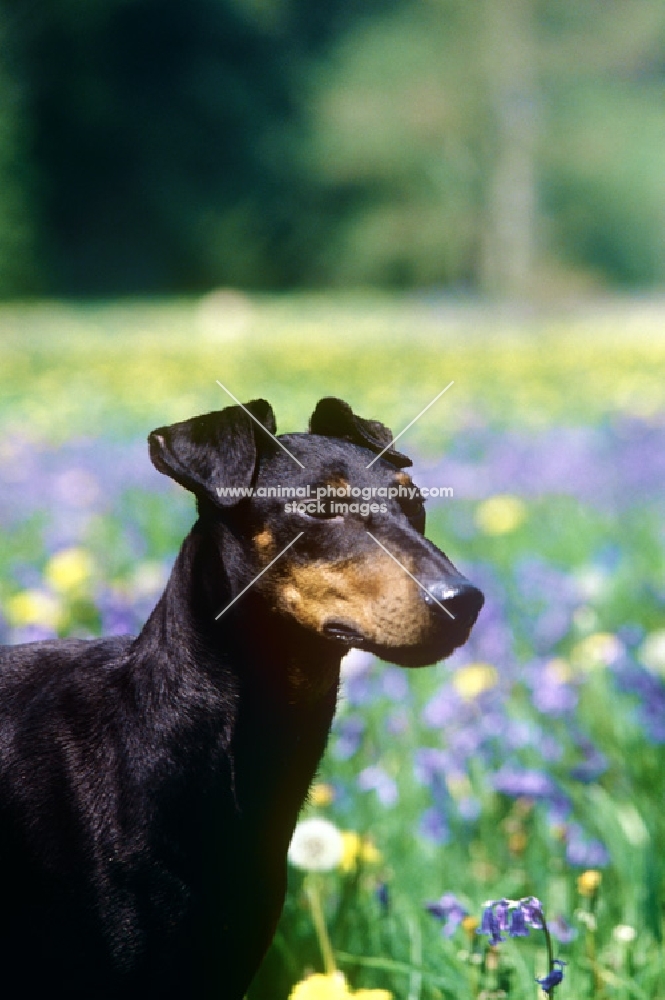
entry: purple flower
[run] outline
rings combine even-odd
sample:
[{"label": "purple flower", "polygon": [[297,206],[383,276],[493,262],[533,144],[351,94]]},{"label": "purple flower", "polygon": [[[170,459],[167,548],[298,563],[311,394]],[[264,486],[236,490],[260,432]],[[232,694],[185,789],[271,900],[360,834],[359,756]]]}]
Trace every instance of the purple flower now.
[{"label": "purple flower", "polygon": [[365,729],[365,721],[359,716],[350,716],[341,720],[336,726],[337,732],[337,738],[332,747],[332,753],[335,758],[339,760],[347,760],[357,752],[361,744]]},{"label": "purple flower", "polygon": [[525,898],[520,901],[520,906],[524,914],[525,919],[528,925],[536,929],[542,929],[544,925],[542,910],[542,905],[536,897],[531,896]]},{"label": "purple flower", "polygon": [[569,943],[576,939],[578,935],[578,931],[569,924],[562,915],[557,915],[549,922],[548,927],[551,934],[555,939],[564,944]]},{"label": "purple flower", "polygon": [[386,667],[383,671],[380,681],[383,694],[391,700],[401,703],[408,699],[410,691],[408,678],[406,673],[403,669],[396,667]]},{"label": "purple flower", "polygon": [[525,937],[529,935],[529,930],[527,926],[524,912],[520,905],[511,911],[511,917],[509,929],[509,935],[512,937]]},{"label": "purple flower", "polygon": [[512,797],[546,798],[552,796],[556,792],[556,787],[551,779],[545,772],[534,769],[527,769],[506,765],[494,774],[492,781],[493,787],[498,791]]},{"label": "purple flower", "polygon": [[582,829],[576,824],[570,824],[567,831],[566,856],[568,863],[576,867],[587,868],[596,868],[605,867],[610,859],[608,850],[600,840],[587,838]]},{"label": "purple flower", "polygon": [[445,922],[442,931],[444,936],[449,937],[453,934],[462,921],[469,913],[454,894],[449,892],[444,894],[437,902],[426,904],[426,910],[434,916]]},{"label": "purple flower", "polygon": [[495,945],[505,940],[499,931],[501,930],[495,910],[496,902],[492,902],[487,904],[482,914],[481,923],[478,933],[490,936],[490,944]]},{"label": "purple flower", "polygon": [[515,901],[504,898],[486,903],[478,933],[490,935],[490,944],[496,944],[503,940],[502,932],[507,932],[510,937],[523,937],[528,936],[530,927],[537,929],[544,929],[544,922],[541,903],[536,897],[531,896]]},{"label": "purple flower", "polygon": [[608,762],[606,756],[599,750],[594,748],[589,751],[587,758],[582,762],[571,769],[570,774],[573,779],[585,784],[593,783],[608,769]]},{"label": "purple flower", "polygon": [[435,844],[440,845],[448,843],[450,839],[450,831],[448,825],[444,816],[439,809],[433,807],[426,810],[422,815],[419,826],[420,835],[427,840]]},{"label": "purple flower", "polygon": [[549,993],[558,985],[563,981],[563,967],[567,964],[559,959],[555,959],[552,963],[553,967],[546,977],[536,978],[536,982],[540,985],[544,992]]},{"label": "purple flower", "polygon": [[424,707],[422,714],[423,721],[426,726],[437,729],[442,728],[456,721],[459,715],[461,699],[450,684],[446,684],[441,687]]},{"label": "purple flower", "polygon": [[392,806],[396,804],[399,796],[396,782],[388,775],[384,769],[376,765],[372,765],[362,770],[358,777],[358,785],[361,790],[366,791],[375,791],[381,804],[385,806]]}]

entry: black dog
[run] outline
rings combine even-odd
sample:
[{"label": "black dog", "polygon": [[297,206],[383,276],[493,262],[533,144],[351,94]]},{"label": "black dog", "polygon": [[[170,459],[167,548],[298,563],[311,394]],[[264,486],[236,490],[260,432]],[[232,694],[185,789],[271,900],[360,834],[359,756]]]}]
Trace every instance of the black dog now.
[{"label": "black dog", "polygon": [[[199,517],[179,554],[165,591],[139,636],[90,640],[68,639],[4,648],[0,654],[0,945],[4,983],[18,983],[12,994],[30,1000],[61,990],[76,1000],[106,998],[241,1000],[274,934],[285,892],[285,856],[297,818],[325,746],[335,708],[341,658],[349,647],[361,647],[402,666],[430,665],[465,642],[484,598],[424,536],[424,513],[417,495],[385,499],[386,487],[411,483],[402,468],[412,463],[390,447],[367,468],[392,437],[385,426],[359,418],[340,400],[324,399],[316,407],[308,434],[283,435],[276,444],[272,408],[262,399],[156,430],[149,438],[152,463],[196,495]],[[374,508],[340,513],[331,499],[286,512],[279,486],[376,487]],[[254,497],[228,496],[254,486]]]}]

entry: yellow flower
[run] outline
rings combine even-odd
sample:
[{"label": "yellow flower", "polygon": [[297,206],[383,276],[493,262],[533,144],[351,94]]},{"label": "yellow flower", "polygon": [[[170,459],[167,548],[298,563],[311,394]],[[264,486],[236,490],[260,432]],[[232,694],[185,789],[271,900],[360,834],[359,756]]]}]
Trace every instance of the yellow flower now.
[{"label": "yellow flower", "polygon": [[616,660],[621,652],[621,643],[613,633],[597,632],[588,636],[575,645],[571,653],[571,662],[574,667],[587,670],[608,665]]},{"label": "yellow flower", "polygon": [[316,807],[324,807],[331,804],[334,799],[334,788],[329,784],[320,782],[313,785],[310,790],[309,799],[312,805]]},{"label": "yellow flower", "polygon": [[288,1000],[392,1000],[392,994],[387,990],[363,989],[354,992],[349,988],[342,973],[337,971],[331,974],[315,974],[309,976],[295,985]]},{"label": "yellow flower", "polygon": [[593,896],[601,884],[602,878],[602,874],[599,870],[590,869],[582,873],[578,878],[577,885],[580,895],[585,896]]},{"label": "yellow flower", "polygon": [[496,685],[498,680],[498,671],[492,666],[485,663],[475,663],[459,668],[455,673],[452,679],[453,686],[459,695],[463,698],[470,700]]},{"label": "yellow flower", "polygon": [[13,595],[6,604],[5,613],[11,624],[15,626],[38,625],[56,629],[62,620],[62,610],[59,600],[48,592],[37,589],[29,589]]},{"label": "yellow flower", "polygon": [[341,973],[337,972],[330,975],[316,974],[309,976],[295,985],[289,996],[289,1000],[345,1000],[349,995],[345,980]]},{"label": "yellow flower", "polygon": [[475,934],[480,922],[477,916],[473,915],[467,915],[462,920],[461,925],[466,934],[470,936],[475,941]]},{"label": "yellow flower", "polygon": [[361,837],[355,831],[342,831],[343,852],[339,867],[343,872],[348,873],[354,870],[359,861],[370,864],[377,863],[381,860],[381,854],[370,839]]},{"label": "yellow flower", "polygon": [[45,578],[52,588],[58,592],[68,594],[79,591],[89,582],[93,572],[93,562],[91,556],[85,549],[78,547],[72,547],[60,551],[53,556],[47,564],[44,573]]},{"label": "yellow flower", "polygon": [[525,504],[519,497],[508,494],[497,494],[480,503],[476,509],[475,519],[478,526],[486,535],[500,535],[509,533],[516,529],[525,519],[527,513]]}]

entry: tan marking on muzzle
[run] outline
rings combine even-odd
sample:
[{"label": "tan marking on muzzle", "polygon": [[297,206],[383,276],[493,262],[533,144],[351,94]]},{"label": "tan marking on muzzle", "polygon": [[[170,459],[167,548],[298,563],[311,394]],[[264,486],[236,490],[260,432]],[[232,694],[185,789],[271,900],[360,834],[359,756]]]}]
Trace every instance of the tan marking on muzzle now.
[{"label": "tan marking on muzzle", "polygon": [[326,622],[335,620],[356,628],[369,642],[390,646],[414,645],[426,638],[432,623],[420,589],[404,570],[386,555],[378,554],[358,559],[335,563],[318,563],[289,567],[277,584],[276,593],[278,604],[304,626],[321,633]]}]

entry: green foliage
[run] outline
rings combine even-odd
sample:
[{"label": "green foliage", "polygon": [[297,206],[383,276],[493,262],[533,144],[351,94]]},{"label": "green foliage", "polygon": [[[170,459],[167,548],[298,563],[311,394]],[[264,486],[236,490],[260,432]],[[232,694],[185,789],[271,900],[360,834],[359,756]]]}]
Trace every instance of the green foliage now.
[{"label": "green foliage", "polygon": [[324,5],[298,0],[102,0],[92,4],[55,0],[37,7],[0,0],[0,296],[37,290],[58,294],[160,293],[226,286],[265,288],[338,286],[415,287],[446,285],[519,294],[562,287],[577,273],[579,284],[658,285],[665,277],[662,235],[663,81],[665,18],[660,0],[430,0],[332,0]]}]

